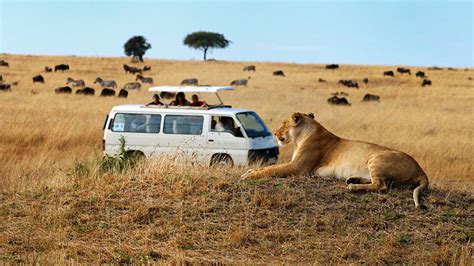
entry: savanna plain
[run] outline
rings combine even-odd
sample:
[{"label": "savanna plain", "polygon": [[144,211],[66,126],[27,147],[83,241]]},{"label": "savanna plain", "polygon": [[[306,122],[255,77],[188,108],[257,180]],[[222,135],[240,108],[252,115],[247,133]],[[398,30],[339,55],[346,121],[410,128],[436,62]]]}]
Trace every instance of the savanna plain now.
[{"label": "savanna plain", "polygon": [[[474,204],[473,142],[474,68],[436,69],[425,67],[410,67],[412,75],[395,73],[395,77],[383,77],[384,70],[396,70],[396,66],[340,65],[340,69],[328,70],[321,64],[299,64],[252,62],[147,60],[143,63],[131,64],[129,58],[28,56],[1,54],[0,58],[8,62],[10,67],[0,67],[4,83],[14,84],[9,92],[0,92],[0,258],[2,262],[46,263],[145,263],[149,262],[180,263],[192,262],[241,263],[448,263],[468,265],[473,264]],[[340,137],[376,143],[406,152],[418,161],[429,177],[430,187],[421,197],[427,210],[415,210],[411,197],[411,188],[395,187],[385,193],[350,193],[342,181],[312,176],[254,180],[239,180],[246,167],[220,168],[176,164],[168,160],[152,159],[124,171],[104,171],[101,166],[104,119],[112,107],[120,104],[149,102],[152,98],[147,85],[129,92],[128,98],[99,97],[100,87],[93,81],[98,77],[116,80],[119,88],[136,78],[124,72],[123,64],[141,67],[145,64],[152,68],[143,75],[154,78],[154,85],[178,85],[184,78],[197,78],[200,84],[225,85],[236,79],[249,79],[248,86],[220,94],[226,104],[255,110],[273,131],[293,112],[313,112],[320,123]],[[85,80],[87,86],[96,88],[96,96],[54,94],[54,89],[65,85],[67,77]],[[351,106],[333,106],[326,102],[333,92],[346,92]],[[69,63],[70,71],[46,73],[43,67]],[[358,81],[359,89],[348,89],[337,82],[341,79],[352,79]],[[431,86],[421,87],[422,79],[414,76],[417,70],[424,71],[432,82]],[[280,163],[290,160],[292,147],[282,147]],[[361,102],[366,93],[380,95],[380,102]],[[45,78],[45,83],[32,83],[32,77],[39,74]],[[242,72],[245,65],[256,65],[256,72]],[[284,70],[285,77],[271,75],[274,70]]]}]

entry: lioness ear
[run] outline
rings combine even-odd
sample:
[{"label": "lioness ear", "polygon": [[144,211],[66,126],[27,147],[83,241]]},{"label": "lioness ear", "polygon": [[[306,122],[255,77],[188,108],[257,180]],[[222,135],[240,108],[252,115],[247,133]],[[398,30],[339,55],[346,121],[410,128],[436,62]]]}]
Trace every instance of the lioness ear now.
[{"label": "lioness ear", "polygon": [[313,113],[309,113],[309,115],[308,113],[309,117],[313,118],[314,120],[314,116],[315,117]]},{"label": "lioness ear", "polygon": [[301,115],[298,111],[297,113],[293,113],[292,118],[293,121],[295,125],[298,125],[301,120]]}]

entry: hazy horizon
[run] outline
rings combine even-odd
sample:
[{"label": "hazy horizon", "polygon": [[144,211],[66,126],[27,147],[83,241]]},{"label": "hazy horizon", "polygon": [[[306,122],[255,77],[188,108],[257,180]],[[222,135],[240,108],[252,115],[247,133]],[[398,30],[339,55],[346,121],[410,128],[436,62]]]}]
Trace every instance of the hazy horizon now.
[{"label": "hazy horizon", "polygon": [[473,4],[469,1],[389,1],[385,2],[367,1],[302,2],[242,1],[180,1],[176,2],[124,1],[20,1],[0,0],[0,53],[54,56],[76,56],[123,57],[123,44],[134,35],[144,35],[152,45],[144,58],[171,60],[202,60],[202,52],[183,46],[182,39],[190,32],[201,30],[223,33],[233,43],[226,49],[212,50],[207,57],[227,61],[277,62],[288,63],[313,64],[334,63],[360,65],[395,65],[473,67]]}]

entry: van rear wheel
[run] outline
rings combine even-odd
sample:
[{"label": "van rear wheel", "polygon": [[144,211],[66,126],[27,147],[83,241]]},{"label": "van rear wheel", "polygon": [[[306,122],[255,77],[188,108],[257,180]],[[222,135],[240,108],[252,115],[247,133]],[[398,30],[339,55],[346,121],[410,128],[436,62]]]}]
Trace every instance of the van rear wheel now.
[{"label": "van rear wheel", "polygon": [[231,157],[229,155],[225,154],[214,154],[211,160],[211,166],[224,167],[231,167],[233,166],[233,162]]},{"label": "van rear wheel", "polygon": [[133,165],[135,165],[146,159],[146,156],[142,153],[144,152],[138,151],[127,151],[127,157],[129,158]]}]

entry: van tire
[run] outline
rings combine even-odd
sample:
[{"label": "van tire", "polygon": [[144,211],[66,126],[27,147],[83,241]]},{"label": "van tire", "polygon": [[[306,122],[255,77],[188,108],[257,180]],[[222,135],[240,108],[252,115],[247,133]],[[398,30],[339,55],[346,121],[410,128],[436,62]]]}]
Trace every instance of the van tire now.
[{"label": "van tire", "polygon": [[210,164],[211,166],[224,167],[232,167],[233,165],[233,161],[231,157],[227,154],[214,154],[211,159],[211,163]]}]

